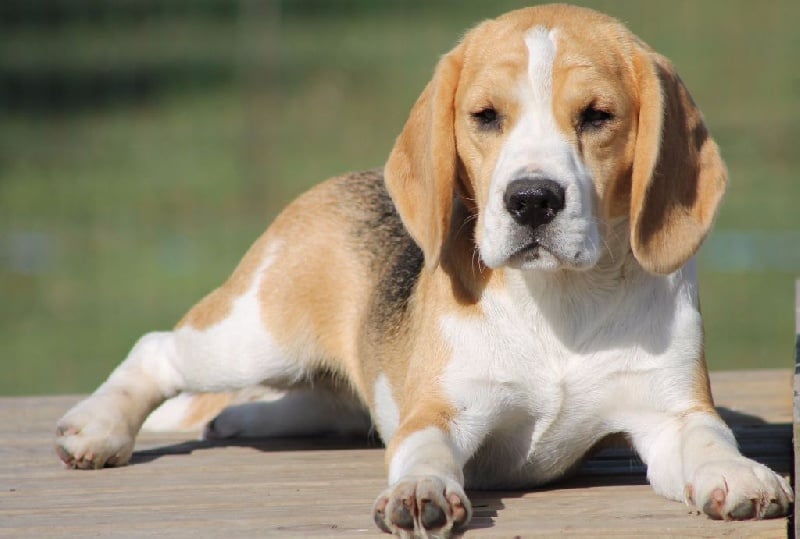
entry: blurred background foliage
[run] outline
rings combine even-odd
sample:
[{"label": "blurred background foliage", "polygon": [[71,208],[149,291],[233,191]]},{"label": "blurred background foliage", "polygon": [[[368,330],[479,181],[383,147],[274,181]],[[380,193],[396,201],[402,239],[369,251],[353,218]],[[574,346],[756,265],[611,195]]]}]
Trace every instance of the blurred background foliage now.
[{"label": "blurred background foliage", "polygon": [[[0,8],[0,395],[83,392],[93,389],[124,356],[140,333],[169,328],[192,304],[226,278],[243,253],[285,203],[312,184],[342,172],[380,166],[437,59],[475,22],[526,4],[520,1],[445,0],[2,0]],[[578,2],[619,17],[656,49],[673,59],[703,112],[727,160],[733,181],[716,229],[700,255],[702,303],[706,318],[708,362],[713,369],[791,366],[793,345],[793,284],[800,270],[800,69],[799,2],[739,0],[599,1]]]}]

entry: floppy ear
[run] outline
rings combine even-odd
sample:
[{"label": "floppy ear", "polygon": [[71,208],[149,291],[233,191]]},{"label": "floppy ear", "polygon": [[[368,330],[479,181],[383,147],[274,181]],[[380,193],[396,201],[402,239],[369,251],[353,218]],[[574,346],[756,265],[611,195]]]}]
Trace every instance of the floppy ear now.
[{"label": "floppy ear", "polygon": [[448,236],[457,170],[457,160],[454,130],[454,100],[462,62],[462,46],[458,46],[439,61],[433,77],[413,107],[409,117],[391,152],[385,167],[385,183],[406,228],[424,254],[426,266],[431,270],[438,265],[442,248]]},{"label": "floppy ear", "polygon": [[700,113],[682,82],[667,59],[649,50],[641,49],[633,61],[639,88],[640,105],[638,130],[632,174],[630,215],[631,241],[634,256],[646,270],[659,274],[668,274],[682,266],[697,250],[711,227],[727,183],[727,172],[716,144],[711,138]]}]

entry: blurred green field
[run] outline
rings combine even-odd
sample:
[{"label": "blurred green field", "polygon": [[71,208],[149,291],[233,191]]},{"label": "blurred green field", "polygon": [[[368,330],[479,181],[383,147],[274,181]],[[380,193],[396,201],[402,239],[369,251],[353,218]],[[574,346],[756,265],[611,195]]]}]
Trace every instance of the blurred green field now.
[{"label": "blurred green field", "polygon": [[[104,70],[117,73],[185,74],[131,99],[81,99],[82,85],[65,105],[56,109],[37,108],[18,95],[19,106],[0,107],[0,395],[88,392],[120,361],[138,336],[149,330],[169,328],[200,297],[223,281],[246,249],[285,203],[309,186],[337,173],[381,165],[436,60],[474,22],[526,4],[512,1],[422,2],[285,2],[215,2],[226,9],[216,13],[124,17],[89,17],[62,24],[0,24],[0,73]],[[715,232],[700,256],[702,303],[706,319],[708,360],[713,369],[792,365],[794,280],[800,273],[800,136],[799,3],[794,1],[682,0],[667,2],[625,0],[580,2],[618,16],[653,47],[672,58],[697,101],[728,162],[732,184]]]}]

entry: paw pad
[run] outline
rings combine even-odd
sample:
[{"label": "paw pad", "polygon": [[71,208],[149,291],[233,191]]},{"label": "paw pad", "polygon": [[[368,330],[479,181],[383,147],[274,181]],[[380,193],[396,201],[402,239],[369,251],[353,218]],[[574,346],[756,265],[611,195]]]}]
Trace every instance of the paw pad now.
[{"label": "paw pad", "polygon": [[415,477],[400,481],[382,493],[373,505],[373,516],[377,526],[383,531],[405,537],[429,536],[432,532],[437,537],[450,538],[453,532],[463,528],[469,521],[471,514],[470,504],[460,485],[450,480],[444,480],[437,477]]}]

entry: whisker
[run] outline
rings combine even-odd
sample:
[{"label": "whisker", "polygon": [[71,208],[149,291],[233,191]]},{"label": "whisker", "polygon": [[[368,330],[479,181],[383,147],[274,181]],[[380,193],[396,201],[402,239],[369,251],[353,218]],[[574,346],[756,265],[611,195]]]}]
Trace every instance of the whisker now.
[{"label": "whisker", "polygon": [[474,278],[480,271],[480,266],[479,251],[476,245],[472,252],[471,263],[471,267],[473,274]]}]

